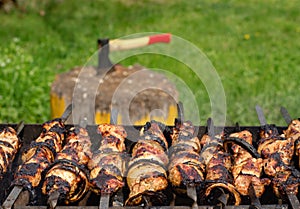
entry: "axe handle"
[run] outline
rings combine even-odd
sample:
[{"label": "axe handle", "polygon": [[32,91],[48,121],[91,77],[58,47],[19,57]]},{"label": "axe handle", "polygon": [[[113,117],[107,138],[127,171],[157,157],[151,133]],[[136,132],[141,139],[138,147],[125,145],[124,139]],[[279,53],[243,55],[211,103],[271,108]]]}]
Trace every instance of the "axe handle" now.
[{"label": "axe handle", "polygon": [[171,40],[171,34],[160,34],[156,35],[153,35],[139,38],[129,39],[122,39],[124,40],[118,39],[110,40],[109,43],[109,47],[110,51],[118,51],[132,49],[138,48],[157,43],[169,43]]}]

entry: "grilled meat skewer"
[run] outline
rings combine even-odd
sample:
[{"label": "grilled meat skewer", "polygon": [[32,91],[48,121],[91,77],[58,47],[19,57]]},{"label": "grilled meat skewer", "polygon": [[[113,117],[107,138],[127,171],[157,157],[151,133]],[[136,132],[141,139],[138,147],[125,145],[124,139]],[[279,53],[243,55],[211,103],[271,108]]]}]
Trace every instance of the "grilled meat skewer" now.
[{"label": "grilled meat skewer", "polygon": [[19,137],[18,136],[22,129],[23,129],[24,125],[23,120],[22,122],[18,124],[17,130],[16,130],[9,126],[0,131],[0,179],[2,179],[4,174],[8,171],[15,157],[21,146],[21,141]]},{"label": "grilled meat skewer", "polygon": [[[283,107],[281,107],[281,112],[285,120],[288,125],[288,128],[285,130],[283,132],[286,138],[292,138],[294,141],[295,139],[295,155],[298,156],[298,168],[300,168],[300,120],[298,119],[292,119],[287,110]],[[296,195],[294,194],[288,194],[289,201],[293,204],[292,205],[293,209],[300,208],[300,203]],[[298,175],[297,177],[299,178],[300,176]]]},{"label": "grilled meat skewer", "polygon": [[194,136],[195,129],[190,121],[186,121],[181,124],[179,122],[175,125],[173,133],[178,131],[179,133],[172,136],[172,146],[169,150],[169,157],[170,163],[168,167],[169,174],[168,178],[176,192],[180,194],[181,192],[186,193],[186,187],[190,185],[200,185],[204,180],[204,173],[205,169],[204,165],[201,161],[200,156],[200,148],[201,150],[200,140]]},{"label": "grilled meat skewer", "polygon": [[94,153],[92,158],[89,163],[90,175],[90,180],[92,187],[91,189],[98,194],[105,194],[103,193],[111,194],[115,193],[124,186],[123,178],[125,170],[124,152],[126,148],[125,145],[125,139],[127,136],[125,129],[121,126],[109,124],[102,124],[98,126],[98,133],[102,135],[101,143],[98,150]]},{"label": "grilled meat skewer", "polygon": [[36,199],[36,189],[39,185],[41,181],[44,170],[48,168],[50,164],[54,162],[54,157],[57,151],[58,151],[62,148],[62,144],[64,140],[64,135],[65,129],[63,121],[60,119],[54,119],[43,124],[43,131],[37,139],[31,143],[30,148],[22,155],[22,159],[23,163],[19,167],[15,175],[14,180],[12,184],[14,186],[18,186],[21,188],[29,191],[31,196],[31,204],[35,204]]},{"label": "grilled meat skewer", "polygon": [[141,131],[142,135],[135,145],[132,152],[132,156],[128,164],[127,177],[127,183],[130,190],[129,196],[124,205],[132,206],[136,205],[140,205],[143,203],[155,205],[164,205],[168,204],[168,198],[165,192],[168,186],[166,167],[168,163],[168,158],[166,153],[168,149],[168,143],[163,133],[163,129],[165,128],[162,124],[155,121],[151,121],[146,124]]},{"label": "grilled meat skewer", "polygon": [[[203,164],[199,154],[201,146],[199,138],[194,136],[195,132],[195,128],[190,121],[182,122],[179,120],[175,120],[175,126],[173,130],[172,141],[172,146],[169,150],[169,157],[170,163],[168,167],[169,174],[168,179],[172,186],[174,191],[179,195],[186,194],[194,200],[193,208],[197,208],[197,201],[196,186],[200,186],[204,180],[204,176],[205,168]],[[192,192],[189,190],[195,190]]]},{"label": "grilled meat skewer", "polygon": [[240,195],[236,189],[233,184],[232,174],[230,172],[232,166],[231,163],[231,159],[229,153],[226,153],[223,147],[223,142],[222,135],[216,137],[213,132],[212,121],[209,120],[208,123],[209,130],[209,134],[204,134],[200,141],[203,146],[200,155],[204,160],[205,167],[206,171],[206,177],[205,181],[207,185],[206,184],[205,196],[209,196],[215,189],[219,190],[223,193],[226,191],[233,197],[235,205],[239,205],[241,201]]},{"label": "grilled meat skewer", "polygon": [[[86,170],[87,165],[90,159],[92,154],[90,149],[91,143],[88,133],[86,129],[81,127],[73,127],[68,131],[68,135],[66,139],[67,143],[63,148],[57,155],[54,162],[46,173],[42,188],[42,194],[50,196],[59,196],[58,200],[63,200],[67,204],[78,201],[89,189],[89,184],[88,173]],[[50,206],[54,209],[55,204]]]},{"label": "grilled meat skewer", "polygon": [[[286,193],[286,192],[296,194],[298,193],[298,187],[299,183],[296,176],[293,175],[293,170],[296,170],[291,164],[291,160],[293,156],[294,144],[294,140],[291,138],[284,139],[278,136],[276,131],[267,128],[261,131],[261,139],[258,143],[258,150],[264,159],[265,163],[264,170],[266,174],[272,178],[273,190],[278,198],[280,197]],[[273,135],[274,131],[277,134]]]},{"label": "grilled meat skewer", "polygon": [[[256,197],[261,197],[265,190],[265,186],[270,185],[270,179],[266,178],[260,179],[263,171],[263,158],[253,158],[251,154],[243,148],[237,144],[233,144],[231,147],[231,151],[233,152],[233,161],[232,172],[234,180],[234,185],[241,195],[249,196],[250,187],[253,185]],[[235,137],[243,140],[252,145],[252,135],[248,130],[242,131],[230,134],[229,137]]]}]

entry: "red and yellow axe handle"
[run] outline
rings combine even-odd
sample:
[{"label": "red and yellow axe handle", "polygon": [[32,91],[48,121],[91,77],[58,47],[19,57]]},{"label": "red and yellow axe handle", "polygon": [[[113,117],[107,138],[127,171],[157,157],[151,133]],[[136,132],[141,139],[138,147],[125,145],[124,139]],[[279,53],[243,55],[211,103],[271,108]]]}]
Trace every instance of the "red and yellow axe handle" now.
[{"label": "red and yellow axe handle", "polygon": [[169,43],[171,40],[171,34],[167,34],[160,34],[142,37],[138,38],[128,39],[118,39],[110,40],[109,43],[109,50],[112,51],[118,51],[132,49],[138,48],[157,43]]}]

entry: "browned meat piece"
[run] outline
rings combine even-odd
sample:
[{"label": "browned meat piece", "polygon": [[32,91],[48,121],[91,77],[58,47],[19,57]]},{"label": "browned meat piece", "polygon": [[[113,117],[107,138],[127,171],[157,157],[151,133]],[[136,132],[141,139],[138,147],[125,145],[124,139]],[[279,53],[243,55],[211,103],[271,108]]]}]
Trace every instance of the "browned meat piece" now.
[{"label": "browned meat piece", "polygon": [[64,125],[60,119],[54,119],[54,120],[47,122],[43,124],[43,130],[39,137],[35,141],[31,143],[30,149],[25,152],[22,157],[23,163],[24,164],[20,165],[15,175],[15,178],[12,185],[20,185],[27,189],[32,193],[33,197],[35,196],[35,192],[34,188],[38,186],[41,180],[43,171],[48,168],[50,164],[54,162],[54,158],[57,150],[58,151],[61,149],[64,138],[64,134],[65,130]]},{"label": "browned meat piece", "polygon": [[231,158],[228,153],[224,152],[222,140],[222,135],[214,137],[211,137],[207,135],[204,135],[201,140],[203,147],[200,153],[200,155],[204,160],[206,168],[206,176],[205,181],[208,183],[206,187],[205,194],[208,197],[215,189],[220,188],[225,189],[234,199],[234,204],[239,205],[241,201],[240,195],[236,188],[233,185],[231,170]]},{"label": "browned meat piece", "polygon": [[198,137],[194,137],[195,129],[190,121],[186,121],[181,124],[176,124],[173,130],[172,141],[172,146],[169,151],[169,155],[170,163],[168,167],[169,174],[168,179],[172,186],[175,192],[179,194],[187,192],[187,186],[195,186],[199,184],[204,181],[204,173],[205,169],[199,154],[200,150],[200,141]]},{"label": "browned meat piece", "polygon": [[[125,205],[132,206],[141,204],[143,200],[143,196],[151,196],[153,192],[159,194],[160,191],[165,190],[168,184],[166,170],[161,165],[154,162],[146,161],[146,162],[142,160],[138,163],[137,163],[130,167],[127,173],[127,183],[129,187],[130,191],[129,198],[126,200]],[[167,203],[161,202],[162,206]]]},{"label": "browned meat piece", "polygon": [[156,141],[148,140],[139,140],[135,145],[133,149],[132,150],[132,157],[128,165],[129,166],[130,166],[135,163],[142,159],[151,161],[152,160],[157,162],[163,165],[167,165],[169,161],[169,160],[164,150]]},{"label": "browned meat piece", "polygon": [[200,154],[201,158],[204,160],[204,164],[207,165],[212,157],[213,157],[214,153],[218,152],[218,150],[221,146],[222,148],[222,141],[220,138],[220,136],[216,136],[213,138],[209,136],[206,134],[204,134],[201,139],[200,142],[202,146],[202,148]]},{"label": "browned meat piece", "polygon": [[1,131],[0,132],[0,179],[3,178],[3,174],[5,174],[8,170],[9,167],[15,158],[16,154],[19,150],[21,146],[21,144],[16,132],[12,127],[6,127]]},{"label": "browned meat piece", "polygon": [[102,136],[102,140],[99,147],[98,151],[94,154],[88,165],[90,170],[90,180],[92,187],[93,191],[98,194],[105,193],[112,194],[116,192],[124,186],[123,178],[125,171],[125,158],[124,154],[125,148],[125,139],[127,136],[125,129],[121,126],[105,124],[98,125],[98,131]]},{"label": "browned meat piece", "polygon": [[287,138],[291,137],[295,140],[298,140],[300,137],[300,120],[295,120],[297,119],[293,120],[292,120],[287,129],[288,130],[284,130],[285,137]]},{"label": "browned meat piece", "polygon": [[116,192],[124,186],[123,176],[124,176],[125,169],[124,156],[120,153],[105,153],[97,152],[99,153],[94,153],[93,158],[89,163],[89,167],[91,168],[90,176],[91,190],[98,194],[105,193],[112,194]]},{"label": "browned meat piece", "polygon": [[127,134],[124,128],[121,126],[107,124],[103,124],[98,126],[98,131],[102,136],[105,139],[101,141],[100,150],[103,151],[106,149],[108,149],[113,152],[122,152],[126,150],[125,143],[124,144],[125,139],[127,136]]},{"label": "browned meat piece", "polygon": [[64,200],[66,204],[77,201],[88,191],[89,185],[88,177],[85,169],[90,159],[92,154],[90,149],[91,143],[87,130],[83,128],[73,127],[69,131],[66,141],[68,142],[61,151],[56,155],[55,162],[46,174],[42,189],[43,194],[47,195],[51,195],[57,191],[60,193],[60,199]]},{"label": "browned meat piece", "polygon": [[284,134],[286,138],[293,138],[291,139],[295,141],[295,149],[294,153],[297,157],[298,155],[298,168],[300,168],[300,122],[299,118],[298,120],[294,119],[296,120],[292,120],[287,129],[288,130],[284,130]]},{"label": "browned meat piece", "polygon": [[[253,158],[251,154],[246,150],[237,144],[233,144],[231,147],[233,154],[233,161],[232,172],[234,180],[234,184],[239,193],[245,196],[249,194],[249,188],[252,183],[256,196],[259,197],[264,193],[265,187],[266,185],[270,184],[270,180],[266,178],[260,179],[263,169],[263,158]],[[246,141],[247,143],[252,144],[252,135],[249,131],[245,130],[240,132],[230,134],[230,137],[234,137],[242,139]]]},{"label": "browned meat piece", "polygon": [[[146,124],[141,131],[142,135],[136,145],[134,146],[131,160],[129,161],[129,165],[127,173],[127,182],[130,192],[129,196],[125,203],[125,205],[131,206],[135,205],[139,205],[143,203],[144,198],[150,198],[153,205],[157,204],[162,205],[168,204],[167,199],[164,192],[167,188],[168,185],[166,168],[168,160],[167,154],[163,151],[168,151],[168,143],[163,133],[163,125],[155,121],[150,121],[152,122]],[[150,154],[152,154],[152,159],[150,158]]]}]

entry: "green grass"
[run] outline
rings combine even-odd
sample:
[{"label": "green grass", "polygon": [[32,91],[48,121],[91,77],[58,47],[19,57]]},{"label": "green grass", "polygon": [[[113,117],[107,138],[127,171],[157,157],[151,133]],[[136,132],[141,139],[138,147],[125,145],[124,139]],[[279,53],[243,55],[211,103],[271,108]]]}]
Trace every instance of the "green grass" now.
[{"label": "green grass", "polygon": [[[259,104],[264,109],[268,122],[280,125],[285,125],[279,111],[280,106],[285,106],[294,117],[300,117],[298,108],[299,104],[300,64],[300,2],[295,0],[287,1],[272,0],[268,1],[223,1],[219,0],[207,1],[171,1],[157,0],[136,2],[132,0],[96,1],[44,1],[43,5],[36,0],[29,3],[20,0],[21,6],[25,7],[25,12],[13,10],[8,13],[0,12],[0,122],[5,123],[15,123],[23,119],[28,123],[41,123],[50,118],[50,87],[56,74],[68,71],[75,66],[83,66],[95,51],[97,38],[102,37],[116,38],[136,33],[153,32],[171,33],[196,45],[209,59],[215,68],[222,82],[226,96],[227,108],[227,126],[238,122],[242,125],[258,125],[254,105]],[[202,125],[211,114],[210,100],[204,84],[187,67],[175,60],[164,56],[156,55],[142,55],[122,61],[122,65],[128,65],[136,63],[152,68],[166,69],[185,81],[196,97]],[[187,116],[191,116],[196,109],[186,103]],[[40,15],[41,9],[45,12],[44,16]],[[190,56],[191,62],[196,57]]]}]

